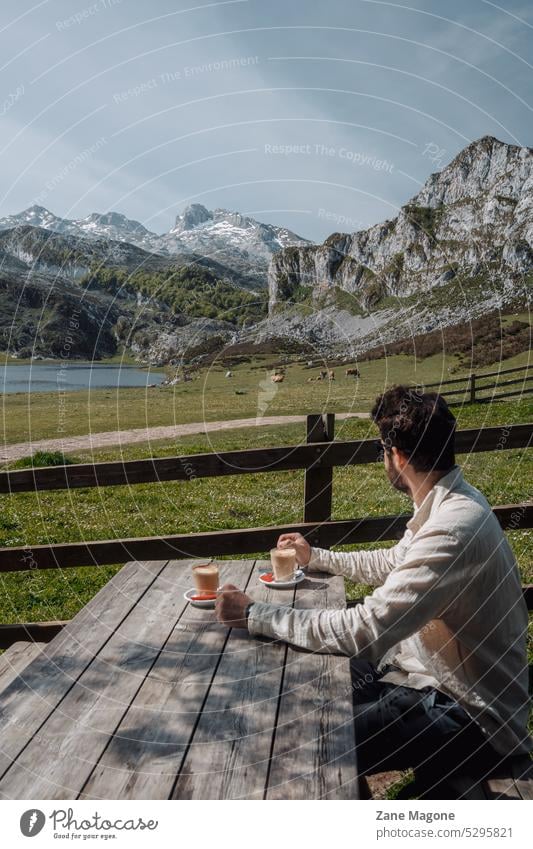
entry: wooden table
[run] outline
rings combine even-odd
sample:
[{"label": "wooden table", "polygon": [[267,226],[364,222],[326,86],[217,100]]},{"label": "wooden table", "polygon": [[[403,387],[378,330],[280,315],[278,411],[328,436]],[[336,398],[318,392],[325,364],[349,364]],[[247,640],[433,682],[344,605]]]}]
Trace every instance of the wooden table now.
[{"label": "wooden table", "polygon": [[[301,652],[280,642],[251,637],[245,630],[227,628],[216,622],[213,611],[194,608],[183,599],[183,591],[191,586],[190,569],[193,561],[129,562],[0,694],[0,798],[29,799],[262,799],[358,798],[348,658]],[[343,578],[313,574],[292,590],[271,590],[258,581],[259,570],[268,566],[264,561],[220,561],[222,582],[230,580],[254,598],[303,608],[345,607]]]}]

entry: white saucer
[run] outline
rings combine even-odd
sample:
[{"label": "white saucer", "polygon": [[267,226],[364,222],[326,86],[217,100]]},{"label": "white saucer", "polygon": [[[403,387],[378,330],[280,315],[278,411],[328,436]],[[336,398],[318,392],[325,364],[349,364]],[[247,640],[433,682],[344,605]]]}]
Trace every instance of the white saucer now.
[{"label": "white saucer", "polygon": [[296,585],[305,579],[305,574],[302,569],[297,569],[294,578],[288,581],[267,581],[262,578],[266,574],[273,574],[271,572],[259,574],[259,579],[265,586],[276,589],[289,588]]},{"label": "white saucer", "polygon": [[191,605],[200,608],[214,609],[216,599],[198,600],[193,600],[192,596],[199,595],[199,591],[194,588],[191,588],[184,593],[184,597]]}]

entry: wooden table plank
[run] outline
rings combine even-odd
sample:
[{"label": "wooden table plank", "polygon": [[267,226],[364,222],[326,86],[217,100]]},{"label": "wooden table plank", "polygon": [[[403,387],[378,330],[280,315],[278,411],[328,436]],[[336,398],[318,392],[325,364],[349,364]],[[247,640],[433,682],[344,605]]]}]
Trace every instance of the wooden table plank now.
[{"label": "wooden table plank", "polygon": [[47,643],[24,641],[19,641],[14,643],[5,651],[0,656],[0,691],[4,689],[14,680],[18,677],[34,658],[41,654]]},{"label": "wooden table plank", "polygon": [[[156,658],[187,604],[183,596],[185,571],[183,562],[174,562],[165,566],[123,621],[119,623],[114,633],[86,668],[39,731],[39,735],[31,740],[0,783],[0,790],[14,798],[73,798],[78,794],[93,767]],[[76,634],[80,642],[84,640],[86,631],[81,630]]]},{"label": "wooden table plank", "polygon": [[[171,634],[160,655],[133,701],[82,791],[79,798],[163,799],[169,796],[186,752],[228,635],[228,629],[218,623],[212,610],[203,610],[188,606]],[[220,566],[221,582],[230,581],[242,589],[246,587],[254,561],[221,561]]]},{"label": "wooden table plank", "polygon": [[[272,754],[267,793],[267,799],[317,799],[321,798],[356,799],[358,795],[350,668],[348,657],[304,652],[289,646],[277,725]],[[344,578],[312,573],[296,588],[295,608],[345,608]]]},{"label": "wooden table plank", "polygon": [[18,678],[0,693],[0,783],[15,760],[33,738],[38,739],[41,727],[80,677],[95,656],[112,636],[115,630],[153,583],[166,565],[166,561],[132,562],[124,566],[48,645],[46,653],[35,659]]},{"label": "wooden table plank", "polygon": [[[173,799],[218,799],[263,798],[268,769],[273,731],[275,726],[281,680],[288,646],[278,642],[253,638],[244,630],[232,629],[184,763],[173,791]],[[258,581],[259,568],[270,566],[264,561],[257,564],[248,591],[253,599],[291,605],[294,598],[294,590],[275,590],[267,588]]]}]

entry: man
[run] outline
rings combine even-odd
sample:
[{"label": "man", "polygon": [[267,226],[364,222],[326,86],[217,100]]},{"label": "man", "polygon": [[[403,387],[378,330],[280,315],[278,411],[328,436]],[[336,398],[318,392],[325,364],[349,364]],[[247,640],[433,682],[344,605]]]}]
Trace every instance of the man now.
[{"label": "man", "polygon": [[300,566],[339,575],[377,587],[363,602],[348,610],[292,610],[271,604],[257,603],[231,585],[224,585],[217,601],[217,617],[224,623],[319,652],[348,654],[352,659],[355,729],[360,774],[413,767],[444,777],[458,768],[487,772],[506,756],[527,753],[532,747],[527,731],[528,705],[526,642],[528,618],[516,561],[505,536],[485,497],[465,481],[454,455],[455,419],[443,398],[435,393],[419,394],[405,386],[395,386],[377,399],[371,414],[381,436],[379,446],[390,482],[414,501],[414,513],[400,542],[391,548],[346,553],[311,548],[301,533],[282,534],[277,545],[295,546]]}]

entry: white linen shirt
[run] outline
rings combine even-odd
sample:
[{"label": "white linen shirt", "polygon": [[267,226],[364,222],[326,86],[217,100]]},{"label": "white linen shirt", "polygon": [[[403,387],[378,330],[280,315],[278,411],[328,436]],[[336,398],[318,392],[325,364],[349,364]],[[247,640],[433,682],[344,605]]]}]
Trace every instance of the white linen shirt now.
[{"label": "white linen shirt", "polygon": [[316,652],[342,654],[366,659],[381,667],[393,665],[380,680],[417,688],[432,686],[458,701],[501,754],[529,752],[532,746],[527,730],[529,701],[526,644],[528,616],[515,557],[498,521],[483,494],[464,480],[461,470],[455,465],[430,491],[414,513],[400,542],[391,548],[357,552],[335,552],[314,548],[307,569],[335,574],[378,587],[361,604],[342,610],[296,610],[260,602],[251,605],[248,621],[249,633],[279,639]]}]

